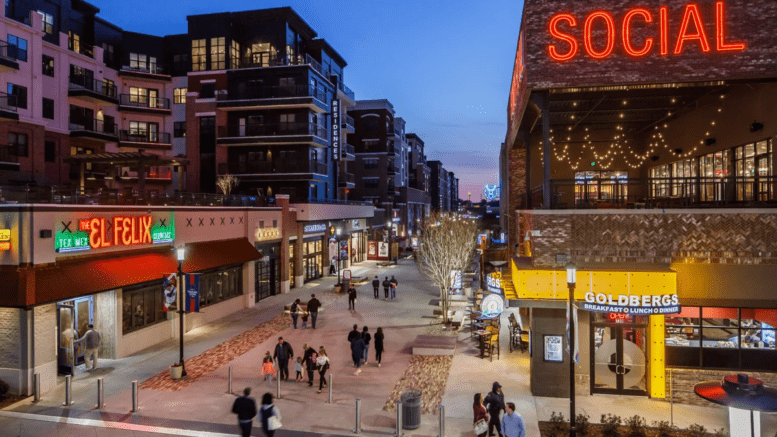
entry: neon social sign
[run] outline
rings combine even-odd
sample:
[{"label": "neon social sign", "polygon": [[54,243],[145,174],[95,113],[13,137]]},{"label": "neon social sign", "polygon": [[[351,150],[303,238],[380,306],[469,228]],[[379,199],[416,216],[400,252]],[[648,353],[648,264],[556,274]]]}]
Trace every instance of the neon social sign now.
[{"label": "neon social sign", "polygon": [[129,247],[148,244],[159,244],[172,242],[175,238],[175,229],[174,220],[170,218],[170,224],[166,225],[162,221],[155,225],[152,215],[130,217],[120,216],[109,218],[94,218],[77,220],[77,230],[71,231],[66,227],[55,234],[55,250],[60,253],[101,249],[112,247]]},{"label": "neon social sign", "polygon": [[[669,8],[665,6],[659,7],[657,11],[652,11],[645,8],[634,8],[629,10],[618,23],[610,12],[600,10],[591,12],[585,19],[579,22],[576,16],[569,13],[558,13],[549,20],[548,29],[551,38],[558,40],[547,45],[548,54],[553,60],[561,62],[572,60],[579,54],[581,43],[586,54],[594,59],[600,60],[608,58],[614,53],[619,30],[621,46],[626,55],[636,58],[644,57],[657,49],[660,56],[681,55],[686,47],[697,46],[702,53],[716,52],[720,53],[745,51],[747,45],[743,42],[731,42],[726,32],[725,2],[718,0],[715,4],[714,19],[715,37],[712,45],[698,4],[690,3],[685,6],[677,35],[670,34],[670,19]],[[632,36],[638,22],[646,29],[652,29],[652,36],[644,37],[638,46]],[[603,41],[594,41],[594,30],[603,28],[606,36]],[[573,34],[573,29],[582,28],[582,41]]]}]

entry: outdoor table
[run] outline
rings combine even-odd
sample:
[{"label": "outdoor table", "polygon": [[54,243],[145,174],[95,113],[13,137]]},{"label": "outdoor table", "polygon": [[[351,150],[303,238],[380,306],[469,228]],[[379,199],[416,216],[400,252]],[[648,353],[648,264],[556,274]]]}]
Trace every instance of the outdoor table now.
[{"label": "outdoor table", "polygon": [[474,333],[479,336],[480,350],[480,357],[483,358],[484,356],[485,344],[485,340],[484,342],[485,337],[490,336],[491,332],[487,330],[478,330]]}]

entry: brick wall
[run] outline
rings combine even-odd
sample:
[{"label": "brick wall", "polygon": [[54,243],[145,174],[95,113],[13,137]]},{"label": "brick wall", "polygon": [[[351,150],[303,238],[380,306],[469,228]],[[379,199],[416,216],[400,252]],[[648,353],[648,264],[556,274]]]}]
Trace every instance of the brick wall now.
[{"label": "brick wall", "polygon": [[33,310],[34,329],[35,365],[39,366],[56,360],[56,340],[55,336],[57,323],[56,318],[56,304],[35,306]]},{"label": "brick wall", "polygon": [[19,368],[21,357],[21,317],[20,313],[22,310],[11,308],[0,308],[0,342],[3,346],[3,351],[0,355],[0,368]]},{"label": "brick wall", "polygon": [[[724,376],[736,373],[735,371],[719,371],[688,369],[672,369],[672,398],[675,403],[679,403],[724,409],[725,407],[714,404],[701,398],[693,392],[694,385],[700,382],[711,381],[722,381]],[[777,374],[773,373],[746,373],[751,377],[759,379],[763,381],[766,386],[777,387]],[[656,399],[661,401],[670,402],[670,385],[669,370],[667,370],[666,387],[666,391],[667,395],[665,399]]]}]

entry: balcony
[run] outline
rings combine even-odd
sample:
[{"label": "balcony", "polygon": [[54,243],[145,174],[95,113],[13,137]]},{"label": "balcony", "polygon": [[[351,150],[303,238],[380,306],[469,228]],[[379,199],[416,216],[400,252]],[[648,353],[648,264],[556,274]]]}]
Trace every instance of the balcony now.
[{"label": "balcony", "polygon": [[[593,209],[630,208],[643,209],[686,208],[715,208],[726,207],[749,208],[777,207],[777,176],[755,176],[751,177],[736,177],[732,176],[718,177],[660,178],[634,179],[561,179],[550,180],[550,209]],[[533,189],[531,194],[531,207],[541,207],[543,199],[543,188],[540,186]]]},{"label": "balcony", "polygon": [[341,155],[341,159],[345,161],[354,161],[355,159],[355,149],[353,145],[347,144],[343,144],[342,147]]},{"label": "balcony", "polygon": [[144,95],[139,95],[121,94],[119,100],[119,110],[158,114],[165,115],[170,115],[171,113],[170,98],[151,97]]},{"label": "balcony", "polygon": [[6,93],[0,92],[0,120],[4,120],[19,121],[19,115],[17,111],[16,96],[10,95]]},{"label": "balcony", "polygon": [[262,56],[265,54],[256,54],[255,56],[248,59],[241,60],[239,64],[239,68],[259,68],[272,67],[295,66],[307,65],[323,76],[324,75],[322,65],[310,56],[306,54],[304,58],[300,57],[290,58],[282,56],[268,57]]},{"label": "balcony", "polygon": [[310,122],[295,122],[293,123],[274,123],[241,125],[233,124],[218,127],[218,134],[217,143],[225,145],[262,145],[285,144],[307,144],[319,147],[328,147],[328,130],[324,127]]},{"label": "balcony", "polygon": [[0,145],[0,171],[18,171],[20,167],[19,160],[19,154],[18,146],[4,145]]},{"label": "balcony", "polygon": [[253,162],[232,162],[228,164],[229,173],[236,175],[250,175],[279,176],[285,177],[291,174],[297,175],[304,174],[312,176],[313,174],[324,175],[328,175],[328,168],[327,164],[313,161],[292,161],[288,162],[280,161],[255,161]]},{"label": "balcony", "polygon": [[[20,50],[15,46],[11,45],[5,41],[0,40],[0,72],[9,71],[19,71],[19,65],[17,56]],[[26,58],[26,52],[24,57]]]},{"label": "balcony", "polygon": [[117,87],[114,85],[110,85],[101,80],[98,80],[88,76],[69,76],[68,96],[85,100],[97,104],[107,103],[114,104],[118,103]]},{"label": "balcony", "polygon": [[315,87],[308,85],[244,87],[242,83],[231,84],[233,94],[221,92],[217,96],[217,106],[222,109],[227,110],[262,109],[287,109],[306,108],[319,113],[329,112],[325,92]]},{"label": "balcony", "polygon": [[120,146],[123,147],[144,148],[159,149],[170,149],[172,146],[171,137],[170,133],[146,132],[132,132],[128,130],[121,130],[119,137]]},{"label": "balcony", "polygon": [[68,48],[72,51],[91,58],[94,58],[94,46],[90,45],[80,41],[79,42]]},{"label": "balcony", "polygon": [[399,129],[389,128],[388,128],[386,132],[386,134],[388,137],[392,137],[393,136],[399,138],[401,138],[401,132]]},{"label": "balcony", "polygon": [[117,123],[106,123],[102,120],[94,119],[75,119],[71,118],[69,122],[70,138],[81,138],[90,141],[100,143],[117,142],[119,130]]},{"label": "balcony", "polygon": [[355,93],[351,90],[340,80],[339,82],[338,80],[338,89],[346,96],[350,99],[350,100],[355,101]]},{"label": "balcony", "polygon": [[340,187],[351,188],[355,188],[355,179],[356,179],[354,174],[346,173],[340,173],[338,177],[339,177],[339,185]]},{"label": "balcony", "polygon": [[133,77],[143,79],[159,80],[168,82],[171,81],[171,76],[169,68],[165,66],[157,64],[150,64],[146,66],[122,66],[118,73],[121,76]]},{"label": "balcony", "polygon": [[345,128],[348,133],[355,133],[355,123],[353,118],[347,115],[346,115],[342,124],[342,127]]}]

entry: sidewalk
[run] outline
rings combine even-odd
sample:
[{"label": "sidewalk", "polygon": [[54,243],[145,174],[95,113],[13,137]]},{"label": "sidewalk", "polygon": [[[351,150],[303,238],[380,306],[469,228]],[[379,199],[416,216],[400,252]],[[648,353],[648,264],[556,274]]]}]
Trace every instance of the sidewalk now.
[{"label": "sidewalk", "polygon": [[[354,276],[395,275],[399,281],[397,300],[374,299],[371,285],[359,286],[355,312],[348,311],[345,295],[336,296],[320,313],[316,330],[287,329],[280,334],[292,345],[296,356],[301,355],[303,343],[326,348],[332,364],[334,403],[329,405],[327,390],[318,395],[318,373],[313,388],[304,383],[282,382],[282,398],[275,402],[282,413],[285,433],[275,435],[305,435],[302,431],[338,435],[353,435],[356,397],[361,399],[363,435],[392,435],[395,424],[395,413],[381,410],[411,359],[409,345],[417,335],[429,333],[433,307],[430,302],[438,297],[435,287],[420,275],[411,260],[402,260],[399,265],[378,269],[374,262],[366,262],[352,269]],[[45,394],[42,403],[35,405],[26,400],[11,407],[13,411],[80,419],[93,419],[147,426],[166,426],[220,433],[235,432],[235,417],[229,413],[235,394],[226,394],[228,370],[233,367],[233,392],[238,393],[246,386],[253,387],[253,397],[260,398],[263,392],[276,393],[276,382],[269,384],[260,380],[261,357],[278,342],[274,336],[179,391],[139,390],[140,412],[130,413],[130,380],[142,382],[166,369],[178,356],[177,342],[173,340],[128,358],[110,363],[109,367],[90,374],[78,373],[74,383],[73,397],[75,404],[69,408],[62,408],[62,387]],[[487,394],[493,381],[500,381],[508,401],[514,401],[527,426],[527,436],[539,436],[538,420],[548,420],[553,410],[568,414],[568,399],[532,397],[529,388],[529,358],[527,353],[509,352],[506,335],[501,337],[501,356],[492,362],[478,357],[479,351],[466,326],[460,334],[443,399],[446,416],[446,436],[472,436],[472,400],[476,391]],[[297,298],[308,300],[311,293],[327,294],[337,278],[323,278],[284,295],[271,297],[226,319],[200,328],[186,335],[186,356],[191,358],[276,317],[285,305]],[[649,421],[670,420],[669,404],[644,398],[595,395],[577,397],[578,412],[588,414],[595,423],[603,413],[614,412],[625,418],[638,413]],[[368,325],[373,336],[378,326],[382,326],[386,335],[383,365],[379,368],[374,365],[374,348],[370,349],[370,362],[358,376],[354,375],[346,336],[355,322],[360,327]],[[697,422],[709,429],[726,428],[727,416],[723,409],[674,405],[674,423],[682,427]],[[405,432],[406,436],[438,436],[438,415],[423,415],[420,429]],[[94,410],[96,393],[94,378],[105,376],[106,407],[101,411]],[[774,418],[763,415],[763,435],[773,436],[777,428]],[[263,435],[256,425],[253,435]]]}]

